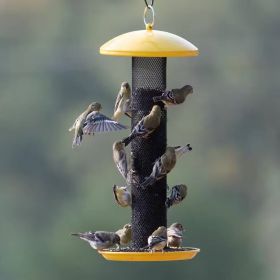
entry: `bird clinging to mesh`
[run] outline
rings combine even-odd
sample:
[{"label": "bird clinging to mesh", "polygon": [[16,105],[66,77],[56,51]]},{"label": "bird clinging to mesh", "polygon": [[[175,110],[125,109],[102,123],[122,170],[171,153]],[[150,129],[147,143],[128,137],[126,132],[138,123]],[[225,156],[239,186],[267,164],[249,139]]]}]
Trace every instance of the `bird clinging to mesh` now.
[{"label": "bird clinging to mesh", "polygon": [[166,202],[165,204],[167,208],[169,208],[173,205],[179,204],[187,195],[187,186],[183,184],[178,185],[174,186],[173,186],[170,193],[169,197],[167,197]]},{"label": "bird clinging to mesh", "polygon": [[129,186],[120,186],[114,185],[113,187],[113,191],[115,199],[118,204],[123,207],[131,206],[132,200],[131,195],[131,191]]},{"label": "bird clinging to mesh", "polygon": [[130,86],[128,82],[123,82],[120,89],[115,102],[114,113],[112,118],[113,120],[118,122],[122,115],[124,114],[128,114],[131,98],[131,90]]},{"label": "bird clinging to mesh", "polygon": [[186,85],[179,89],[177,89],[167,90],[163,92],[161,96],[157,96],[153,97],[153,101],[156,102],[162,101],[167,106],[171,105],[175,105],[183,103],[188,95],[193,93],[193,87],[189,85]]},{"label": "bird clinging to mesh", "polygon": [[149,114],[143,117],[135,126],[132,131],[130,135],[122,140],[126,147],[135,137],[139,137],[146,138],[160,125],[161,115],[161,110],[160,106],[156,105],[155,104]]},{"label": "bird clinging to mesh", "polygon": [[175,167],[177,159],[183,154],[187,152],[192,150],[190,144],[188,144],[184,146],[171,147],[167,147],[165,152],[160,158],[155,161],[151,174],[147,177],[145,179],[139,186],[142,188],[144,188],[150,185],[153,185],[156,181],[161,179],[165,176]]},{"label": "bird clinging to mesh", "polygon": [[127,178],[128,168],[128,166],[126,154],[124,147],[124,145],[121,141],[117,141],[113,143],[113,159],[116,166],[120,173],[126,181]]}]

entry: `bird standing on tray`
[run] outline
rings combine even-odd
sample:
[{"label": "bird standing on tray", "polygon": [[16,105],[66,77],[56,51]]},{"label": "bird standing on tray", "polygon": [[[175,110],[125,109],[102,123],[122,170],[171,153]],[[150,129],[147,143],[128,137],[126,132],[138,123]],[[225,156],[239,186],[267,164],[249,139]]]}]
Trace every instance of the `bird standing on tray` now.
[{"label": "bird standing on tray", "polygon": [[170,247],[177,248],[181,247],[183,237],[183,233],[184,229],[182,225],[183,224],[178,223],[174,223],[169,227],[167,229],[167,246]]},{"label": "bird standing on tray", "polygon": [[178,204],[187,196],[187,186],[183,184],[178,185],[174,186],[173,186],[170,193],[169,197],[166,199],[166,203],[165,203],[167,208],[169,208],[173,205]]},{"label": "bird standing on tray", "polygon": [[73,236],[77,236],[81,239],[89,243],[92,248],[99,250],[101,250],[109,248],[115,245],[120,245],[120,239],[119,235],[113,232],[102,231],[98,231],[94,232],[90,231],[89,232],[81,233],[72,233]]},{"label": "bird standing on tray", "polygon": [[149,114],[143,117],[135,126],[132,131],[130,135],[122,140],[126,147],[134,138],[140,136],[138,137],[146,138],[160,125],[161,113],[161,109],[158,105],[154,105],[151,110]]},{"label": "bird standing on tray", "polygon": [[118,204],[123,207],[131,206],[132,200],[131,196],[131,192],[130,187],[126,186],[120,186],[114,185],[113,187],[113,191],[115,199]]},{"label": "bird standing on tray", "polygon": [[148,244],[147,248],[149,248],[151,252],[158,251],[163,251],[163,250],[167,243],[167,231],[166,227],[162,226],[161,227],[157,227],[159,228],[153,232],[148,238]]},{"label": "bird standing on tray", "polygon": [[82,140],[83,134],[84,134],[83,131],[84,124],[88,115],[89,114],[94,111],[98,111],[97,112],[101,110],[101,104],[97,102],[92,102],[85,111],[81,114],[79,116],[75,121],[73,125],[69,129],[69,131],[75,130],[74,133],[74,137],[72,145],[73,148],[80,145]]},{"label": "bird standing on tray", "polygon": [[124,225],[122,229],[120,229],[117,231],[116,232],[117,236],[118,234],[120,238],[120,245],[123,245],[124,246],[129,244],[131,240],[132,233],[131,224],[128,224]]},{"label": "bird standing on tray", "polygon": [[140,185],[141,188],[144,188],[155,183],[156,181],[161,179],[166,175],[175,167],[177,159],[183,154],[187,152],[187,151],[191,151],[192,149],[188,143],[187,145],[183,146],[171,147],[167,147],[165,153],[158,159],[155,162],[151,173],[150,176],[146,177],[145,179]]},{"label": "bird standing on tray", "polygon": [[175,105],[183,103],[188,95],[193,93],[193,87],[189,85],[186,85],[179,89],[177,89],[167,90],[163,92],[161,96],[152,97],[154,102],[158,102],[160,101],[164,102],[166,106],[171,105]]},{"label": "bird standing on tray", "polygon": [[124,148],[124,144],[120,141],[117,141],[113,143],[113,159],[120,173],[126,181],[127,178],[128,168],[126,153]]},{"label": "bird standing on tray", "polygon": [[112,118],[113,120],[118,122],[122,115],[127,113],[129,110],[130,103],[131,97],[131,90],[130,86],[128,82],[123,82],[121,85],[121,87],[116,99],[114,110],[114,113]]}]

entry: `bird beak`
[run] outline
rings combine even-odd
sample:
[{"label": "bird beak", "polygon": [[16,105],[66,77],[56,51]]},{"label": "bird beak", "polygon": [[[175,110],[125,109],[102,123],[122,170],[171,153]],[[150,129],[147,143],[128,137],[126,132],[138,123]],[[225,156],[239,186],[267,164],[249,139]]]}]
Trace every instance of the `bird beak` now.
[{"label": "bird beak", "polygon": [[83,237],[84,237],[84,234],[82,233],[71,233],[72,236]]}]

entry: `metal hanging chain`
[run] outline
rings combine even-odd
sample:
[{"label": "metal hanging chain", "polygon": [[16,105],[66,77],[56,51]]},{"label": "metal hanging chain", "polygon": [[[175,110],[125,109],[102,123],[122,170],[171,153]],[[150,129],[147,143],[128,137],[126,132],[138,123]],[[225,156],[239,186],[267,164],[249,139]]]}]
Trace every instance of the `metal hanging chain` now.
[{"label": "metal hanging chain", "polygon": [[154,4],[154,0],[152,0],[150,4],[148,4],[147,0],[144,0],[145,3],[147,8],[150,9],[150,6],[151,8]]}]

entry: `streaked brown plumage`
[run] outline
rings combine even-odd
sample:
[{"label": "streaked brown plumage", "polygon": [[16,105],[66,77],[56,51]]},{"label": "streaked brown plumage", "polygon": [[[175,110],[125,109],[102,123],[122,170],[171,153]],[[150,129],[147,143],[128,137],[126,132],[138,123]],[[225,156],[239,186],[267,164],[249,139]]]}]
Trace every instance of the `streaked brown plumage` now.
[{"label": "streaked brown plumage", "polygon": [[166,227],[162,226],[161,226],[150,235],[148,239],[148,246],[147,246],[152,252],[157,251],[163,251],[163,250],[167,243],[167,231]]},{"label": "streaked brown plumage", "polygon": [[192,86],[188,85],[186,85],[179,89],[177,89],[167,90],[163,92],[161,96],[157,96],[153,98],[154,102],[162,101],[163,102],[168,106],[169,105],[175,105],[183,103],[188,95],[193,93],[193,89]]},{"label": "streaked brown plumage", "polygon": [[121,141],[117,141],[113,143],[113,158],[114,162],[116,165],[118,170],[125,180],[127,179],[128,167],[127,159],[126,154],[124,147],[124,145]]},{"label": "streaked brown plumage", "polygon": [[130,135],[122,140],[126,147],[135,137],[139,137],[146,138],[160,125],[161,115],[161,109],[158,105],[154,105],[151,110],[149,114],[143,117],[133,129]]},{"label": "streaked brown plumage", "polygon": [[183,233],[184,229],[182,225],[183,224],[177,223],[173,223],[169,228],[168,226],[167,233],[167,238],[168,240],[167,245],[168,247],[177,248],[181,247],[183,237]]}]

